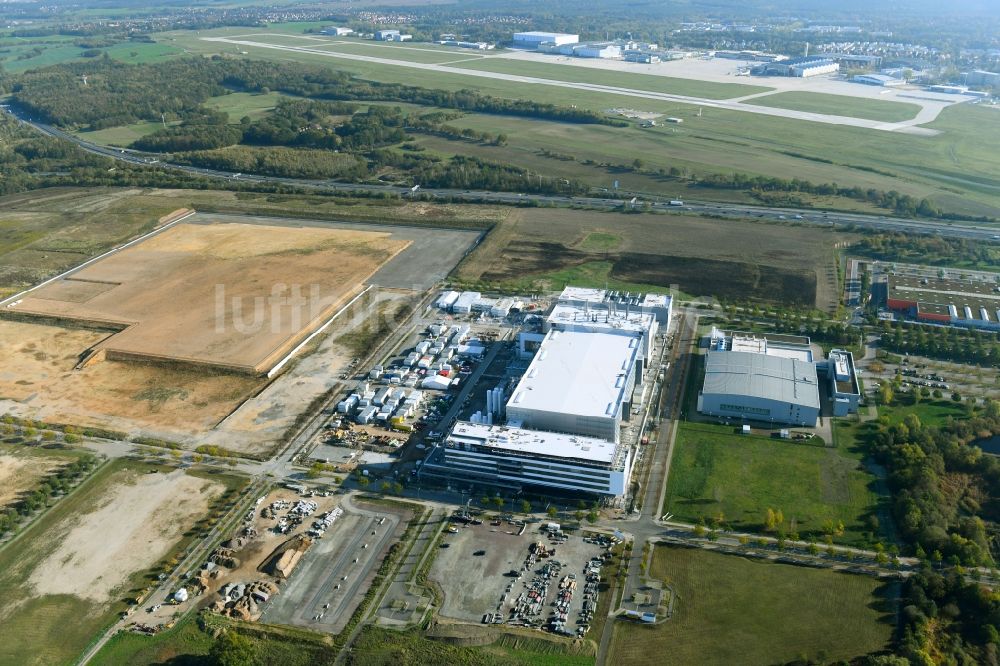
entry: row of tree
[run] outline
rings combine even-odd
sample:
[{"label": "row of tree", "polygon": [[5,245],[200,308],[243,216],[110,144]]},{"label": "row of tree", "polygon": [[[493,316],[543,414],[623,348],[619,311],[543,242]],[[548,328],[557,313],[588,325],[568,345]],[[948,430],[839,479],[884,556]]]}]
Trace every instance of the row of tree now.
[{"label": "row of tree", "polygon": [[881,346],[888,351],[905,354],[916,354],[933,358],[1000,368],[1000,341],[997,334],[978,330],[943,326],[931,326],[905,322],[882,322]]},{"label": "row of tree", "polygon": [[962,238],[948,238],[940,236],[874,233],[870,233],[860,239],[852,248],[853,253],[882,261],[911,262],[945,266],[993,266],[1000,265],[1000,244]]},{"label": "row of tree", "polygon": [[64,494],[76,484],[80,479],[97,465],[98,461],[95,456],[87,454],[68,464],[60,467],[46,476],[34,487],[22,495],[12,504],[0,510],[0,537],[12,531],[28,516],[47,505],[51,498]]}]

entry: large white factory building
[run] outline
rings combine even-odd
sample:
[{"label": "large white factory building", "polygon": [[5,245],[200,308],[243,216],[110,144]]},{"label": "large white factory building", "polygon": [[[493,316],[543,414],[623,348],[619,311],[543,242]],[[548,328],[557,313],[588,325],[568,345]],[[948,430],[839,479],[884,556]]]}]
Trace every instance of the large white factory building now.
[{"label": "large white factory building", "polygon": [[437,455],[432,454],[424,465],[423,473],[474,482],[485,482],[510,488],[528,486],[618,496],[625,492],[630,480],[632,455],[629,444],[622,441],[621,426],[630,418],[636,387],[642,383],[658,329],[670,326],[671,298],[664,295],[645,295],[589,289],[566,288],[538,333],[522,333],[519,338],[521,353],[532,360],[505,403],[499,401],[495,390],[488,393],[488,414],[472,423],[461,421],[454,426]]}]

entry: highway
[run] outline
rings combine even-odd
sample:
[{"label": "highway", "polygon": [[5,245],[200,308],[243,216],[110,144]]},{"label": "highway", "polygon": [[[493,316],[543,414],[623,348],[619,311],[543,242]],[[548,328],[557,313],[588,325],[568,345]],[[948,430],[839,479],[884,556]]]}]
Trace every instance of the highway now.
[{"label": "highway", "polygon": [[[681,205],[672,205],[670,198],[646,193],[620,190],[613,195],[605,190],[595,190],[585,196],[535,194],[420,187],[416,195],[442,198],[460,202],[520,205],[530,201],[557,206],[581,206],[606,210],[627,209],[632,198],[637,198],[637,206],[649,205],[651,210],[662,213],[697,214],[729,219],[757,219],[769,222],[806,224],[830,228],[849,226],[888,232],[929,235],[984,241],[1000,241],[1000,227],[939,221],[916,220],[879,215],[826,211],[811,209],[781,208],[740,204],[687,200]],[[85,151],[135,165],[179,171],[193,175],[245,183],[259,183],[325,191],[385,193],[406,197],[414,194],[410,187],[396,185],[340,182],[332,180],[311,180],[236,173],[176,164],[162,161],[163,155],[143,153],[127,149],[110,148],[87,141],[75,135],[31,118],[15,108],[8,107],[7,111],[17,119],[44,134],[74,143]]]}]

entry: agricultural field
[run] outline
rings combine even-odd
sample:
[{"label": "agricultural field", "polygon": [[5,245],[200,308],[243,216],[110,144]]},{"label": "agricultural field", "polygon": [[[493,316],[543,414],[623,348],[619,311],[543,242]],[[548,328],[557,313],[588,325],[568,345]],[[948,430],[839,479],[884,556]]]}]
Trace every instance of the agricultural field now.
[{"label": "agricultural field", "polygon": [[667,582],[676,596],[673,617],[656,627],[620,620],[616,622],[608,662],[623,666],[648,664],[651,654],[670,655],[671,664],[708,666],[740,663],[747,666],[787,663],[798,660],[819,663],[833,663],[889,648],[895,622],[894,600],[896,593],[891,584],[883,584],[872,578],[753,560],[695,549],[656,546],[650,571],[652,577]]},{"label": "agricultural field", "polygon": [[151,571],[190,542],[198,525],[219,508],[221,500],[240,483],[231,477],[202,475],[120,459],[104,467],[20,535],[19,539],[0,549],[0,582],[6,592],[0,600],[0,618],[5,638],[0,645],[0,664],[67,664],[126,607],[126,602],[147,586]]},{"label": "agricultural field", "polygon": [[921,109],[918,105],[906,103],[822,93],[788,91],[747,100],[748,104],[825,114],[830,114],[890,122],[898,122],[913,119]]},{"label": "agricultural field", "polygon": [[[871,530],[868,519],[879,511],[879,498],[875,491],[875,479],[861,464],[862,452],[850,441],[842,441],[836,448],[765,437],[734,434],[734,427],[699,423],[682,423],[679,427],[663,511],[673,513],[678,520],[693,522],[702,520],[710,524],[721,514],[723,523],[739,531],[764,532],[766,510],[782,511],[785,523],[775,527],[786,533],[798,532],[802,537],[822,538],[828,532],[837,543],[861,545],[867,542],[865,532]],[[844,527],[842,533],[835,529],[842,520]]]},{"label": "agricultural field", "polygon": [[455,277],[466,283],[482,283],[519,291],[557,290],[568,284],[646,291],[675,287],[685,294],[729,299],[773,300],[823,308],[832,306],[837,298],[832,246],[835,237],[822,229],[723,221],[679,215],[637,215],[538,208],[517,210],[497,227],[460,266]]},{"label": "agricultural field", "polygon": [[55,188],[3,197],[0,203],[0,297],[14,293],[79,264],[113,247],[153,229],[159,218],[183,206],[183,201],[169,196],[149,196],[137,189],[101,189]]},{"label": "agricultural field", "polygon": [[79,350],[104,354],[111,359],[189,363],[256,374],[264,373],[302,337],[324,321],[381,266],[410,243],[389,238],[389,233],[323,228],[223,222],[198,217],[198,223],[182,223],[25,295],[18,304],[8,307],[8,315],[102,326],[119,331],[92,347]]}]

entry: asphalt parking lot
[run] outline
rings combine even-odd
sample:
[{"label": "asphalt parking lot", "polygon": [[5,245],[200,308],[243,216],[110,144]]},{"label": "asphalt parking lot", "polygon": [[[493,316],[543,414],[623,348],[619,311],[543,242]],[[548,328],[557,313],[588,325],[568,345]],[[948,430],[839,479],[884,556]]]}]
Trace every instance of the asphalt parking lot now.
[{"label": "asphalt parking lot", "polygon": [[[429,576],[442,588],[444,600],[440,612],[444,617],[482,624],[485,615],[491,623],[507,623],[551,629],[552,613],[560,612],[565,620],[554,627],[566,633],[576,635],[577,629],[587,623],[579,617],[587,597],[587,566],[593,558],[602,556],[605,549],[578,536],[566,536],[564,540],[556,541],[540,530],[538,524],[528,525],[523,535],[518,535],[520,527],[505,521],[498,526],[485,519],[482,525],[455,525],[457,533],[446,533]],[[532,545],[540,542],[548,552],[555,548],[555,554],[530,556]],[[596,597],[592,594],[589,600],[596,606]]]},{"label": "asphalt parking lot", "polygon": [[261,619],[266,622],[307,627],[315,631],[334,633],[341,631],[364,596],[386,551],[401,535],[410,516],[407,512],[387,506],[358,503],[347,510],[328,532],[311,547],[274,600],[265,610]]}]

